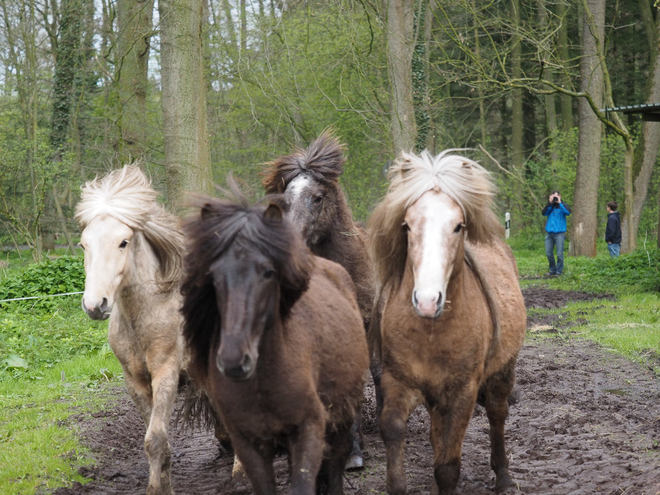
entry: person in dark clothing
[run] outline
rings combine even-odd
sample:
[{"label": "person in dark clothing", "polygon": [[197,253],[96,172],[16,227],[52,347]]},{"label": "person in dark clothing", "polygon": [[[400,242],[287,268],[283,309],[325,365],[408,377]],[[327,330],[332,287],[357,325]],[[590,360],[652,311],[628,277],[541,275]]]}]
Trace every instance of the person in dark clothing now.
[{"label": "person in dark clothing", "polygon": [[618,204],[614,201],[610,201],[607,205],[607,209],[608,217],[605,237],[608,247],[609,252],[611,257],[618,257],[620,253],[620,249],[622,238],[620,215],[618,211]]},{"label": "person in dark clothing", "polygon": [[[562,202],[559,191],[554,191],[550,194],[548,204],[542,209],[542,214],[548,217],[546,224],[545,251],[549,262],[549,269],[548,276],[557,276],[562,274],[564,266],[564,244],[567,227],[566,217],[570,215],[571,211],[567,204]],[[557,259],[555,263],[554,251],[556,247]]]}]

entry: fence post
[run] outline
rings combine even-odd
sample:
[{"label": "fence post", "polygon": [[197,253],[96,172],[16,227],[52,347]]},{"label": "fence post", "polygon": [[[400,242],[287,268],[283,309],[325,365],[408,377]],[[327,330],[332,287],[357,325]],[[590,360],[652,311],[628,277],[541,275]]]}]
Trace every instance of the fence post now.
[{"label": "fence post", "polygon": [[511,213],[507,212],[505,214],[505,239],[507,239],[508,241],[510,234],[510,214]]}]

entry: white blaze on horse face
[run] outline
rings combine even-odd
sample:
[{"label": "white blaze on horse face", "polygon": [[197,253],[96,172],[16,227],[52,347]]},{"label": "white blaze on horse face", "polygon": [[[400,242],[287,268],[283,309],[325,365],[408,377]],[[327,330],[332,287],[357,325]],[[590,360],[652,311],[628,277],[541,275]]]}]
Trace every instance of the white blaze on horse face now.
[{"label": "white blaze on horse face", "polygon": [[408,255],[412,262],[415,283],[412,296],[412,302],[420,316],[430,318],[438,317],[442,312],[446,299],[446,293],[454,262],[456,251],[463,236],[463,228],[455,229],[464,222],[462,210],[449,196],[442,192],[428,191],[407,209],[405,220],[408,227]]},{"label": "white blaze on horse face", "polygon": [[121,283],[126,269],[133,232],[131,228],[108,215],[103,215],[92,220],[84,230],[81,236],[81,244],[84,249],[84,264],[86,276],[85,283],[85,289],[82,300],[83,308],[92,319],[104,319],[108,317],[114,304],[115,294]]},{"label": "white blaze on horse face", "polygon": [[298,232],[302,234],[303,227],[305,222],[302,214],[305,209],[305,205],[302,203],[305,190],[309,188],[312,182],[309,176],[305,174],[301,174],[292,180],[288,185],[284,193],[288,205],[287,218],[291,221]]},{"label": "white blaze on horse face", "polygon": [[290,182],[285,191],[285,195],[290,205],[295,204],[299,199],[304,190],[310,186],[311,182],[310,178],[306,175],[301,174],[296,177]]}]

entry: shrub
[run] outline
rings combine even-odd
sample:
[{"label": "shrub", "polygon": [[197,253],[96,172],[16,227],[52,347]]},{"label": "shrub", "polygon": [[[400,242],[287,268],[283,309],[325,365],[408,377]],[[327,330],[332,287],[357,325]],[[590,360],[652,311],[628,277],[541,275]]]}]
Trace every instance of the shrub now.
[{"label": "shrub", "polygon": [[[85,275],[82,257],[63,256],[53,260],[49,260],[31,265],[21,273],[17,275],[12,275],[0,281],[0,300],[28,297],[53,295],[71,292],[78,292],[84,290]],[[46,298],[0,303],[0,307],[20,307],[31,308],[44,311],[53,311],[60,303],[54,298]]]}]

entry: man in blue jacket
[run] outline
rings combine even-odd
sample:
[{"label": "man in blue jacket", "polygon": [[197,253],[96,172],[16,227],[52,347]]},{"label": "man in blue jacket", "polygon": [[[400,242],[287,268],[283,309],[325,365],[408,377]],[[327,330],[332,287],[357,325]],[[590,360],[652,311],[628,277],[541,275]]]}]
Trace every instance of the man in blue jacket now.
[{"label": "man in blue jacket", "polygon": [[[545,248],[549,263],[549,276],[557,276],[562,274],[564,266],[564,259],[563,255],[564,249],[565,234],[567,229],[566,217],[571,214],[570,209],[566,203],[562,203],[559,191],[554,191],[550,194],[548,204],[542,209],[542,214],[548,217],[546,224],[546,229]],[[555,263],[554,252],[555,246],[557,253],[557,260]]]}]

